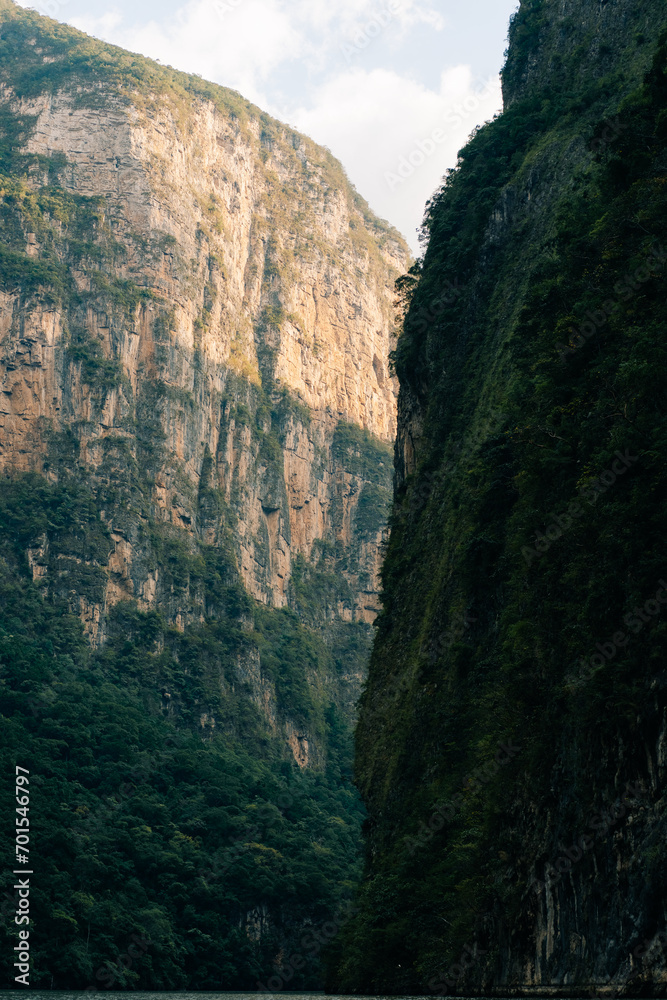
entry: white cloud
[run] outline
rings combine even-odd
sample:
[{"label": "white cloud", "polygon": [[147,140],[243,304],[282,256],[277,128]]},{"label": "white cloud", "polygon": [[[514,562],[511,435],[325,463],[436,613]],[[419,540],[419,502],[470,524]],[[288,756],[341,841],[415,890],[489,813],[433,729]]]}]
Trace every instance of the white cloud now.
[{"label": "white cloud", "polygon": [[302,37],[293,25],[279,0],[245,0],[233,6],[235,0],[190,0],[174,17],[162,23],[154,21],[132,27],[110,21],[109,15],[93,18],[73,18],[71,23],[82,30],[181,69],[224,84],[240,91],[250,100],[262,100],[262,84],[280,64],[297,56],[303,47]]},{"label": "white cloud", "polygon": [[[294,20],[321,33],[324,29],[333,30],[335,36],[344,35],[371,27],[375,23],[384,29],[407,28],[421,22],[427,23],[439,31],[444,25],[444,20],[441,14],[432,8],[430,1],[418,0],[338,0],[334,3],[329,0],[291,0],[289,7]],[[222,0],[228,3],[235,0]]]},{"label": "white cloud", "polygon": [[[133,26],[123,23],[116,9],[101,14],[70,18],[70,23],[88,33],[238,90],[251,100],[258,102],[264,99],[265,86],[272,73],[296,60],[316,79],[348,67],[351,54],[358,56],[378,39],[397,44],[409,29],[423,22],[435,30],[441,30],[445,22],[429,0],[256,0],[189,0],[172,17]],[[52,4],[66,3],[70,0],[40,0]]]},{"label": "white cloud", "polygon": [[[123,20],[123,14],[117,9],[113,9],[96,18],[71,18],[69,23],[88,34],[93,35],[99,38],[110,38],[121,25]],[[56,2],[62,2],[62,0],[56,0]]]},{"label": "white cloud", "polygon": [[[410,29],[421,23],[428,24],[433,30],[440,31],[445,25],[444,17],[430,6],[430,0],[426,4],[420,0],[339,0],[334,4],[327,0],[298,0],[298,16],[300,21],[309,28],[310,52],[305,58],[311,68],[317,67],[320,71],[331,72],[348,66],[354,59],[372,50],[378,39],[393,48],[397,48]],[[313,44],[314,38],[318,38],[318,43]]]},{"label": "white cloud", "polygon": [[[468,66],[457,66],[443,71],[437,91],[389,68],[362,69],[356,57],[365,52],[388,53],[379,43],[398,46],[409,31],[420,24],[440,31],[446,23],[434,6],[439,0],[189,0],[172,15],[131,26],[115,6],[94,16],[71,17],[71,24],[93,35],[235,89],[273,115],[292,124],[332,150],[343,163],[351,179],[376,212],[402,230],[416,251],[416,234],[425,205],[472,129],[495,113],[501,106],[499,82],[474,80]],[[42,3],[65,4],[59,17],[66,17],[68,0],[37,0]]]},{"label": "white cloud", "polygon": [[407,236],[414,250],[417,246],[415,231],[421,222],[425,203],[437,187],[447,168],[455,165],[458,152],[475,126],[492,117],[501,107],[499,79],[475,80],[468,66],[458,66],[443,72],[439,93],[389,70],[379,69],[368,72],[355,68],[336,76],[317,91],[312,108],[295,111],[290,118],[298,128],[329,147],[342,160],[352,181],[378,214],[387,219]]}]

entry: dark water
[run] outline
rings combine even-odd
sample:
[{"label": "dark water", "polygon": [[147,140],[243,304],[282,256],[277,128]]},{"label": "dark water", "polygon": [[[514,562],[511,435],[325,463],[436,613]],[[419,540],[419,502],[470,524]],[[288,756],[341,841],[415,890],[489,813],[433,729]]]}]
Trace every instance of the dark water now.
[{"label": "dark water", "polygon": [[132,992],[128,991],[118,992],[109,990],[69,991],[20,989],[22,990],[0,990],[1,1000],[26,1000],[81,1000],[85,997],[90,997],[94,1000],[101,1000],[102,996],[128,1000],[185,1000],[214,1000],[219,997],[223,1000],[257,1000],[261,997],[266,998],[274,996],[283,1000],[337,1000],[437,1000],[433,997],[394,997],[377,996],[365,998],[361,996],[347,997],[311,992],[292,993],[284,992],[269,993],[249,992],[217,992],[213,991],[201,992]]},{"label": "dark water", "polygon": [[[84,991],[40,990],[20,989],[22,990],[0,990],[1,1000],[18,1000],[22,998],[30,1000],[81,1000],[85,997],[98,1000],[103,997],[110,997],[127,1000],[197,1000],[217,1000],[257,1000],[274,996],[283,1000],[448,1000],[448,998],[430,996],[406,996],[402,997],[378,995],[365,997],[359,996],[327,995],[323,993],[311,992],[292,993],[284,992],[269,993],[208,991],[204,992],[144,992],[93,990]],[[563,998],[538,989],[534,994],[524,993],[521,1000],[545,1000],[548,993],[548,1000],[572,1000],[572,996]],[[600,993],[606,1000],[615,1000],[617,992],[608,987]],[[516,997],[510,998],[495,995],[493,1000],[516,1000]],[[467,998],[467,1000],[489,1000],[488,996],[483,998]],[[450,1000],[462,1000],[459,996]]]},{"label": "dark water", "polygon": [[[177,993],[132,992],[128,990],[121,992],[110,990],[31,990],[0,990],[1,1000],[17,1000],[21,998],[31,1000],[81,1000],[85,997],[91,997],[98,1000],[102,997],[113,997],[119,1000],[186,1000],[216,1000],[216,996],[223,1000],[257,1000],[261,997],[276,997],[285,1000],[448,1000],[448,997],[420,996],[406,996],[402,997],[388,996],[345,996],[336,994],[314,993],[228,993],[212,991],[196,993],[187,992]],[[546,1000],[545,992],[537,991],[533,994],[527,993],[522,994],[522,1000]],[[600,993],[607,1000],[615,1000],[617,993],[609,986]],[[572,996],[562,998],[550,993],[548,1000],[572,1000]],[[516,1000],[516,997],[494,996],[493,1000]],[[474,1000],[489,1000],[488,996],[471,999]],[[459,996],[450,1000],[462,1000]],[[641,1000],[652,1000],[646,997]]]},{"label": "dark water", "polygon": [[[141,992],[101,990],[76,991],[38,990],[23,989],[21,990],[0,990],[1,1000],[17,1000],[21,998],[29,1000],[81,1000],[90,996],[92,1000],[99,1000],[103,997],[111,997],[115,1000],[180,1000],[217,1000],[258,1000],[262,998],[276,997],[282,1000],[449,1000],[432,995],[426,996],[406,996],[402,997],[378,995],[374,996],[349,996],[309,992],[291,993],[279,991],[273,993],[208,991],[204,992]],[[533,1000],[545,1000],[545,993],[536,992]],[[498,996],[492,1000],[516,1000],[516,998],[505,998]],[[549,995],[549,1000],[562,1000],[558,996]],[[531,1000],[531,995],[526,993],[521,1000]],[[609,992],[609,1000],[613,1000],[616,994]],[[489,1000],[488,996],[471,1000]],[[450,1000],[462,1000],[459,996]]]},{"label": "dark water", "polygon": [[127,991],[119,992],[108,990],[94,991],[23,990],[0,990],[1,1000],[17,1000],[21,998],[31,1000],[79,1000],[85,997],[90,997],[94,1000],[100,1000],[104,997],[122,998],[136,1000],[201,1000],[205,998],[212,1000],[219,997],[223,1000],[257,1000],[261,997],[267,998],[273,996],[287,1000],[342,1000],[435,1000],[434,996],[426,997],[393,997],[378,996],[365,998],[361,996],[347,997],[310,992],[293,993],[283,992],[268,993],[250,992],[187,992],[133,992]]}]

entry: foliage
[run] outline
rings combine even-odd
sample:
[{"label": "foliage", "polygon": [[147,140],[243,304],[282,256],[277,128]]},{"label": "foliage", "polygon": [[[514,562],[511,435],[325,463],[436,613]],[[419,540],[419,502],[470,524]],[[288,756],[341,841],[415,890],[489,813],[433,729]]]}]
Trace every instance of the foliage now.
[{"label": "foliage", "polygon": [[[106,646],[91,652],[79,621],[57,595],[33,583],[25,552],[36,544],[104,562],[110,543],[90,490],[68,479],[55,486],[34,475],[3,480],[0,492],[0,757],[6,774],[18,764],[30,770],[31,861],[36,872],[31,895],[32,982],[36,987],[168,989],[255,989],[257,982],[275,974],[273,963],[280,950],[298,955],[304,923],[321,924],[336,914],[356,876],[361,807],[352,785],[349,725],[331,703],[315,703],[322,690],[309,691],[327,653],[320,638],[300,627],[294,615],[254,606],[240,586],[225,586],[222,554],[212,552],[199,568],[212,585],[226,589],[225,611],[182,632],[168,626],[159,612],[140,613],[131,602],[115,607]],[[251,701],[238,665],[256,652],[284,701],[331,752],[325,768],[301,772]],[[13,901],[7,893],[1,910],[2,968],[7,982],[12,981]],[[310,951],[293,984],[304,989],[319,985],[318,959]],[[118,968],[118,956],[127,953],[133,938],[146,944],[127,969]],[[184,556],[173,548],[160,557],[177,579]],[[270,916],[259,939],[245,933],[261,909]],[[1,796],[4,814],[13,815],[12,789],[6,782]],[[14,851],[7,823],[0,836],[6,857]],[[243,623],[250,611],[256,628],[250,634]]]},{"label": "foliage", "polygon": [[368,431],[357,425],[340,421],[337,425],[332,445],[332,453],[335,459],[344,464],[351,474],[359,477],[372,484],[386,486],[388,477],[388,472],[391,468],[393,455],[391,446],[374,438]]},{"label": "foliage", "polygon": [[[339,992],[420,994],[476,940],[487,955],[456,986],[472,992],[483,982],[503,982],[510,955],[519,976],[535,956],[536,899],[529,884],[604,804],[610,805],[629,780],[654,788],[645,748],[655,743],[665,708],[665,613],[630,629],[626,615],[654,598],[665,576],[664,496],[667,488],[664,307],[667,272],[667,127],[667,46],[663,38],[647,76],[636,90],[598,79],[586,89],[526,88],[500,117],[476,133],[425,215],[425,258],[398,289],[409,308],[396,351],[396,368],[418,423],[417,467],[397,491],[384,574],[384,604],[357,731],[357,780],[369,812],[367,864],[356,917],[332,951],[330,987]],[[652,828],[641,819],[614,842],[609,838],[554,892],[553,907],[587,921],[587,905],[610,909],[623,867],[622,900],[642,923],[630,933],[651,936],[664,893],[664,865],[656,862]],[[476,794],[465,784],[476,769],[492,759],[503,740],[520,749]],[[589,950],[565,956],[571,982],[595,979]],[[620,969],[634,938],[629,934],[611,949]],[[597,649],[620,631],[630,640],[603,657]],[[458,793],[460,802],[446,822],[433,811]],[[542,5],[524,19],[529,33]],[[577,885],[595,877],[593,891]],[[520,43],[532,52],[530,33]]]},{"label": "foliage", "polygon": [[[38,156],[24,152],[37,118],[22,111],[35,98],[58,101],[63,93],[76,109],[127,108],[133,122],[157,114],[171,117],[176,131],[187,137],[193,103],[210,102],[231,125],[231,134],[267,153],[267,203],[253,221],[253,238],[267,239],[256,333],[273,335],[286,320],[287,285],[297,258],[319,256],[322,269],[356,251],[359,281],[384,286],[389,268],[381,249],[395,257],[406,249],[396,231],[373,217],[333,156],[226,90],[98,41],[5,0],[0,0],[0,76],[5,89],[0,112],[0,285],[27,305],[56,307],[68,339],[55,347],[56,370],[76,367],[85,386],[85,419],[96,419],[110,390],[118,390],[116,431],[82,446],[81,419],[47,435],[46,479],[15,475],[0,486],[0,755],[6,771],[18,763],[30,768],[35,862],[42,878],[34,893],[33,986],[54,988],[251,989],[273,975],[279,955],[300,954],[302,928],[331,919],[357,880],[362,808],[351,783],[351,717],[369,647],[370,627],[337,619],[341,603],[351,609],[353,597],[340,552],[317,552],[314,563],[299,565],[292,581],[293,611],[257,607],[239,581],[232,536],[242,501],[238,479],[226,494],[212,476],[213,460],[207,449],[198,490],[176,459],[165,463],[170,412],[196,408],[196,392],[175,388],[157,374],[170,358],[173,305],[118,274],[127,274],[129,258],[161,260],[175,239],[162,233],[115,238],[107,198],[81,196],[65,188],[69,181],[66,155]],[[227,372],[221,418],[250,428],[254,475],[268,507],[287,517],[282,450],[286,435],[310,420],[309,410],[276,382],[265,335],[260,377],[246,357],[238,364],[254,383]],[[389,451],[356,430],[342,428],[336,436],[337,456],[370,478],[361,496],[357,529],[363,537],[376,529],[391,472]],[[159,589],[159,611],[142,612],[133,600],[106,607],[109,596],[132,593],[133,582],[109,566],[131,538],[135,569],[148,570]],[[134,391],[118,357],[127,333],[137,331],[150,299],[155,352]],[[340,245],[318,243],[312,232],[312,189],[339,210],[341,198],[361,225],[340,237]],[[152,499],[158,468],[175,484],[183,523],[202,534],[159,521]],[[311,740],[312,768],[298,770],[284,739],[286,726]],[[322,985],[317,955],[306,953],[306,965],[290,981],[293,987],[311,989]],[[283,182],[268,164],[271,148],[286,162],[299,150],[294,177]],[[216,285],[206,284],[196,335],[212,320]],[[13,930],[4,907],[3,969],[10,982]],[[101,607],[105,642],[91,651],[81,631],[80,616],[93,636]],[[134,937],[147,946],[125,971],[117,963]],[[197,236],[206,239],[205,225],[224,231],[212,197]],[[210,527],[216,544],[199,540]],[[119,588],[106,587],[112,571]]]},{"label": "foliage", "polygon": [[81,374],[84,381],[104,392],[117,386],[120,382],[122,373],[119,364],[113,359],[107,359],[99,342],[92,337],[84,327],[72,332],[68,346],[68,355],[73,362],[81,366]]}]

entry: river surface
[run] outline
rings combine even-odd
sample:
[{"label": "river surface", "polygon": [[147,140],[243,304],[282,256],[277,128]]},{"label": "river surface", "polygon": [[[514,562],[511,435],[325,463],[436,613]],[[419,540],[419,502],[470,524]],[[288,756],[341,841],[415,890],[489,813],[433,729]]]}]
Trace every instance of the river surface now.
[{"label": "river surface", "polygon": [[176,993],[171,992],[159,993],[134,992],[129,990],[120,991],[108,990],[29,990],[0,990],[0,997],[5,1000],[40,1000],[80,1000],[84,997],[93,997],[98,1000],[102,997],[115,997],[134,1000],[199,1000],[203,997],[212,1000],[219,996],[223,1000],[258,1000],[258,997],[268,997],[273,996],[282,1000],[312,1000],[340,1000],[440,1000],[432,995],[428,997],[410,997],[380,996],[368,997],[356,996],[352,997],[321,993],[225,993],[212,990]]},{"label": "river surface", "polygon": [[[310,992],[306,991],[298,993],[277,992],[271,993],[248,992],[200,991],[165,992],[88,990],[0,990],[0,1000],[67,1000],[82,1000],[93,995],[95,1000],[105,996],[127,1000],[205,1000],[257,1000],[261,997],[273,996],[282,1000],[448,1000],[448,998],[438,998],[431,994],[427,996],[362,996],[330,995],[319,992]],[[546,1000],[545,992],[535,994],[523,993],[523,1000]],[[617,993],[610,990],[604,994],[606,1000],[615,1000]],[[516,998],[504,998],[500,996],[494,996],[493,1000],[516,1000]],[[548,1000],[562,1000],[556,995],[549,995]],[[488,996],[471,999],[473,1000],[489,1000]],[[462,1000],[459,996],[450,1000]],[[642,1000],[651,1000],[647,997]]]},{"label": "river surface", "polygon": [[[80,1000],[92,996],[97,1000],[104,996],[128,1000],[205,1000],[214,1000],[218,997],[222,1000],[257,1000],[261,997],[275,997],[281,1000],[448,1000],[433,996],[405,996],[401,997],[380,995],[374,996],[347,996],[304,991],[299,993],[290,993],[279,991],[271,993],[245,992],[203,991],[161,992],[94,990],[23,990],[0,990],[0,1000],[70,1000]],[[535,992],[535,1000],[546,1000],[545,996]],[[498,996],[492,1000],[516,1000],[516,998],[505,998]],[[522,1000],[529,1000],[531,994],[525,993]],[[551,995],[548,1000],[560,1000],[557,996]],[[613,1000],[615,994],[609,992],[609,1000]],[[476,1000],[489,1000],[488,996]],[[462,1000],[459,996],[450,1000]]]},{"label": "river surface", "polygon": [[280,991],[275,993],[206,991],[194,992],[159,992],[95,990],[23,990],[0,990],[1,1000],[69,1000],[80,1000],[84,997],[93,997],[98,1000],[103,997],[124,998],[124,1000],[176,1000],[213,1000],[219,996],[222,1000],[256,1000],[260,997],[274,996],[283,1000],[339,1000],[440,1000],[432,995],[428,997],[420,997],[372,996],[374,997],[329,995],[313,992],[288,993]]}]

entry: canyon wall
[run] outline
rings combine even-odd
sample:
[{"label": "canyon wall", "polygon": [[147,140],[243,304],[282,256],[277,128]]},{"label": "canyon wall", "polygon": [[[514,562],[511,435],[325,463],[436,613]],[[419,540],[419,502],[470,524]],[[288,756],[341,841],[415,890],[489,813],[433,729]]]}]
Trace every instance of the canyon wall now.
[{"label": "canyon wall", "polygon": [[[322,989],[319,944],[288,970],[286,956],[302,956],[304,935],[342,921],[358,876],[363,811],[352,781],[352,733],[379,604],[379,572],[391,499],[397,387],[388,362],[394,334],[394,279],[408,265],[408,249],[398,233],[372,215],[331,154],[226,89],[162,66],[0,0],[0,719],[0,756],[27,769],[40,797],[31,815],[35,867],[43,874],[31,902],[31,982],[38,988],[85,989],[96,983],[130,989],[263,990],[281,973],[295,990]],[[8,891],[0,907],[0,971],[13,983],[14,903]]]},{"label": "canyon wall", "polygon": [[664,623],[665,359],[667,20],[664,6],[653,1],[530,0],[513,16],[504,78],[505,112],[473,136],[426,212],[427,252],[399,285],[407,313],[395,355],[400,383],[395,503],[383,576],[383,606],[357,733],[357,780],[369,812],[366,868],[357,916],[338,944],[329,986],[341,992],[454,995],[663,995],[667,992],[665,881],[667,690]]},{"label": "canyon wall", "polygon": [[[317,634],[340,671],[302,659],[298,670],[320,708],[331,697],[351,725],[379,603],[379,567],[390,501],[397,386],[388,366],[394,331],[393,282],[408,261],[407,246],[396,231],[373,216],[330,153],[227,90],[101,43],[4,0],[0,5],[0,156],[3,175],[0,209],[0,468],[6,481],[38,474],[54,486],[77,482],[89,496],[90,512],[67,532],[51,521],[22,547],[42,597],[80,617],[91,645],[101,648],[113,632],[113,610],[128,603],[144,614],[159,612],[166,626],[180,632],[232,613],[255,638],[252,610],[230,610],[223,594],[239,585],[262,606],[294,613],[305,629]],[[236,680],[299,766],[324,765],[326,727],[277,693],[281,679],[267,676],[256,640],[234,654]],[[209,701],[199,709],[201,729],[209,733],[224,714]],[[182,706],[165,685],[164,712],[177,715]],[[234,679],[220,682],[223,701]]]},{"label": "canyon wall", "polygon": [[[218,87],[210,98],[160,90],[154,81],[91,80],[54,54],[45,39],[25,36],[3,68],[2,108],[9,154],[23,174],[4,206],[7,261],[0,322],[0,467],[8,473],[37,469],[52,476],[83,467],[99,492],[121,470],[132,469],[138,485],[104,506],[102,516],[113,539],[100,600],[70,589],[95,643],[104,640],[106,610],[118,600],[137,599],[141,608],[169,607],[169,593],[141,535],[148,522],[176,528],[181,538],[211,545],[230,524],[241,579],[255,598],[274,607],[287,606],[294,561],[321,562],[323,550],[334,554],[345,590],[328,612],[343,619],[371,622],[377,610],[377,577],[395,423],[395,389],[388,365],[392,327],[392,282],[408,258],[399,234],[373,218],[329,153]],[[26,93],[14,71],[20,61],[46,73],[38,93]],[[169,616],[180,625],[203,613],[195,592],[189,604],[170,607]],[[48,554],[40,550],[34,570],[49,587]],[[203,488],[215,491],[220,510],[202,503]],[[367,452],[374,458],[368,477],[359,473]]]}]

